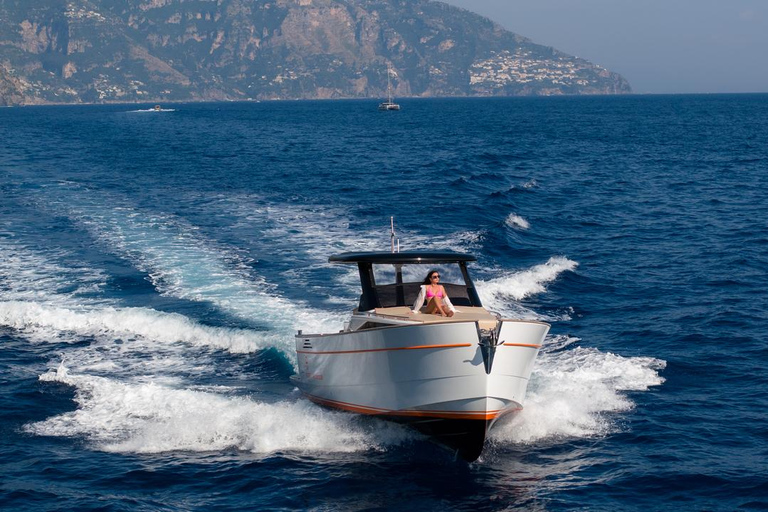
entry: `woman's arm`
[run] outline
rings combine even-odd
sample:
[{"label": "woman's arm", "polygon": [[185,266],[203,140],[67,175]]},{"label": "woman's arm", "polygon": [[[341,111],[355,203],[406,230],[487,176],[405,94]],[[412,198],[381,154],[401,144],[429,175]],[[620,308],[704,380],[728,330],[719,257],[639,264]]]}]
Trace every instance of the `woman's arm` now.
[{"label": "woman's arm", "polygon": [[421,285],[419,293],[413,305],[412,312],[415,313],[419,313],[421,308],[423,305],[425,298],[425,293],[426,285]]}]

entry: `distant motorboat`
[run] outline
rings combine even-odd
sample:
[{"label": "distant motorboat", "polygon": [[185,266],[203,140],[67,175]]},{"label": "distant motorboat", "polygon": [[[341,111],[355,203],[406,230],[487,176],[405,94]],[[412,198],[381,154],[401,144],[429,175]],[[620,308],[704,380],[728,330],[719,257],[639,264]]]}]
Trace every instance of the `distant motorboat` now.
[{"label": "distant motorboat", "polygon": [[382,111],[391,111],[400,110],[400,105],[393,101],[391,85],[391,79],[390,77],[392,68],[388,67],[387,75],[388,81],[388,86],[387,90],[388,94],[388,100],[379,104],[378,109]]},{"label": "distant motorboat", "polygon": [[130,111],[128,112],[141,113],[159,113],[174,112],[175,109],[164,108],[160,105],[155,105],[145,109],[139,109]]}]

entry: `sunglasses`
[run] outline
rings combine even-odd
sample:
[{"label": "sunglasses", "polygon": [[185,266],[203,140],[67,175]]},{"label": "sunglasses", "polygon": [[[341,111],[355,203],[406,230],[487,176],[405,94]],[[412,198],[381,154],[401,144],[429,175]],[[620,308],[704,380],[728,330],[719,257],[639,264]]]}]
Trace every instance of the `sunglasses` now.
[{"label": "sunglasses", "polygon": [[438,275],[434,275],[430,278],[433,279],[438,279],[441,277]]}]

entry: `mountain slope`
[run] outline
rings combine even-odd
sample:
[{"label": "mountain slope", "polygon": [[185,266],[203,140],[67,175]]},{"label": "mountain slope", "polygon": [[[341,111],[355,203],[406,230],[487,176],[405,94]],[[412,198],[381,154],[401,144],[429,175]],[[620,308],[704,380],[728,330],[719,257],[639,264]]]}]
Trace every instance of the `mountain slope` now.
[{"label": "mountain slope", "polygon": [[0,103],[152,101],[381,97],[385,93],[387,67],[391,65],[393,85],[397,96],[459,96],[577,94],[609,94],[630,92],[629,84],[621,76],[582,60],[527,40],[472,12],[427,0],[0,0]]}]

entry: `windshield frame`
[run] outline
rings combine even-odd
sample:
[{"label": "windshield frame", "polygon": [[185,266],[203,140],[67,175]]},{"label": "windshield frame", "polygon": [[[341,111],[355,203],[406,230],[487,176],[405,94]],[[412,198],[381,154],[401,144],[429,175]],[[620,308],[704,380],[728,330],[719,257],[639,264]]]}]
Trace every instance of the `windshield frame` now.
[{"label": "windshield frame", "polygon": [[[403,281],[402,267],[407,263],[357,261],[362,291],[358,311],[370,311],[377,308],[399,306],[411,306],[413,299],[423,281],[423,277],[416,281]],[[476,307],[483,307],[467,268],[466,261],[454,261],[439,262],[408,262],[409,267],[423,268],[423,276],[426,276],[428,271],[434,269],[442,272],[442,268],[452,265],[458,265],[459,272],[450,274],[463,278],[463,283],[440,282],[443,286],[447,287],[446,291],[453,301],[461,305]],[[394,268],[394,283],[378,284],[374,265],[378,266],[380,275],[387,275],[381,272],[388,266]]]}]

